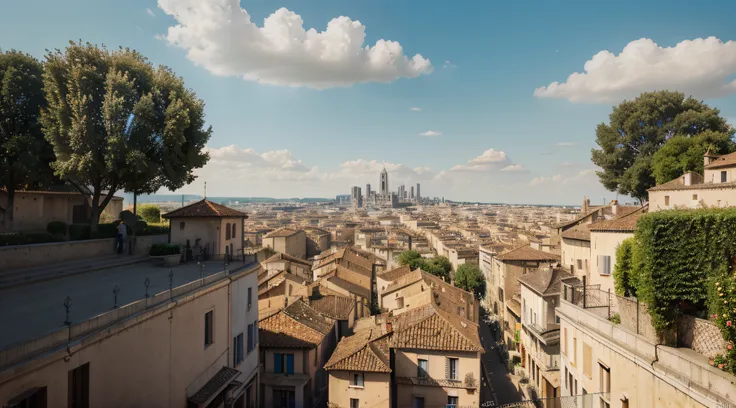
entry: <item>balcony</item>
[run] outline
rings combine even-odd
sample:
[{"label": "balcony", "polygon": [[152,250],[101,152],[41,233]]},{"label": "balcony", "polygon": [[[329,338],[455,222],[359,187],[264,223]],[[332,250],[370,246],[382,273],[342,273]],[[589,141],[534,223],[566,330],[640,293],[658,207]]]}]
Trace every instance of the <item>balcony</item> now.
[{"label": "balcony", "polygon": [[560,338],[560,328],[559,324],[547,324],[546,327],[542,327],[534,323],[527,323],[526,321],[522,323],[525,328],[537,338],[546,346],[550,346],[552,345],[559,344]]},{"label": "balcony", "polygon": [[554,354],[550,355],[542,351],[538,351],[531,354],[538,366],[546,371],[559,370],[560,368],[560,358],[559,354]]}]

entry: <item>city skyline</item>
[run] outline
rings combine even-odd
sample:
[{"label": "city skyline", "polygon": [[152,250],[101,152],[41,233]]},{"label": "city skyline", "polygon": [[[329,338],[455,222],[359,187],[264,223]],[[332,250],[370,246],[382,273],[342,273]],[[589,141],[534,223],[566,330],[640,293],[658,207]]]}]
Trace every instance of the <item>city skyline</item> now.
[{"label": "city skyline", "polygon": [[[590,159],[596,124],[606,121],[613,105],[648,89],[680,90],[713,105],[733,124],[736,113],[732,76],[736,72],[734,31],[727,17],[736,11],[734,3],[710,0],[708,8],[680,2],[663,9],[654,2],[630,2],[586,8],[571,0],[566,6],[475,3],[471,14],[466,7],[421,6],[428,18],[415,18],[415,3],[385,4],[393,13],[381,13],[382,4],[284,1],[276,4],[215,0],[202,1],[136,0],[130,2],[86,1],[69,5],[39,0],[9,3],[0,19],[0,31],[6,49],[20,49],[42,59],[46,49],[63,48],[69,39],[134,48],[158,63],[171,67],[206,103],[207,121],[215,130],[208,144],[211,159],[194,182],[175,193],[200,195],[206,181],[210,196],[331,197],[365,181],[384,165],[404,184],[423,183],[426,196],[443,196],[458,201],[546,204],[577,203],[583,195],[612,199],[617,196],[601,187]],[[305,51],[308,37],[335,33],[369,49],[358,49],[383,64],[372,70],[348,58],[327,71],[322,60]],[[301,56],[293,59],[287,51],[252,54],[250,43],[269,40]],[[246,34],[233,44],[223,40],[232,34],[220,22],[232,18]],[[618,81],[616,87],[599,85],[602,78],[619,78],[628,68],[641,73],[639,77]],[[343,42],[324,42],[324,55],[339,55]],[[233,48],[226,55],[208,54],[207,42]],[[205,13],[207,3],[226,5],[231,14]],[[448,28],[441,33],[425,22],[442,18]],[[278,36],[291,23],[293,39]],[[38,35],[18,36],[13,33],[30,28]],[[628,22],[614,26],[603,24],[605,18]],[[626,12],[628,6],[638,9],[635,17]],[[470,44],[481,41],[482,53]]]}]

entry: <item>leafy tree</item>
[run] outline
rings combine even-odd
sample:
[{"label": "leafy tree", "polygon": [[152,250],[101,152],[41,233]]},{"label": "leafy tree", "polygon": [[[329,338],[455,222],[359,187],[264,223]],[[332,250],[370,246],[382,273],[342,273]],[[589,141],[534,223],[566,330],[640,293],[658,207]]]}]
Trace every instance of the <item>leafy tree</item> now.
[{"label": "leafy tree", "polygon": [[165,67],[154,69],[149,61],[136,51],[125,49],[112,51],[89,44],[71,43],[64,51],[56,50],[48,53],[44,71],[44,85],[48,108],[42,111],[43,129],[56,154],[56,160],[52,165],[57,175],[68,181],[89,198],[86,188],[91,188],[91,227],[96,232],[101,211],[106,207],[115,192],[122,189],[137,192],[152,192],[163,186],[175,189],[194,180],[193,169],[203,166],[209,157],[202,151],[212,129],[204,129],[203,102],[191,91],[184,88],[183,81]]},{"label": "leafy tree", "polygon": [[444,280],[449,282],[450,278],[450,274],[452,270],[452,265],[447,257],[441,256],[435,256],[424,263],[423,270],[429,273],[439,277]]},{"label": "leafy tree", "polygon": [[647,197],[647,189],[655,185],[652,157],[668,140],[676,136],[690,138],[709,131],[732,137],[735,132],[721,116],[718,110],[692,98],[685,98],[683,93],[666,91],[644,93],[633,100],[623,102],[614,108],[609,117],[609,123],[600,123],[596,130],[596,140],[601,149],[592,149],[592,162],[603,169],[597,173],[603,186],[609,190],[634,197],[641,201]]},{"label": "leafy tree", "polygon": [[454,284],[458,287],[470,292],[474,294],[475,298],[479,300],[485,296],[486,286],[486,282],[482,272],[477,265],[470,264],[462,264],[457,269],[454,275]]},{"label": "leafy tree", "polygon": [[424,261],[420,253],[416,251],[412,250],[408,250],[401,253],[398,258],[398,262],[400,266],[410,265],[414,270],[416,264],[421,261]]},{"label": "leafy tree", "polygon": [[15,191],[19,189],[35,185],[47,179],[52,171],[46,171],[53,156],[52,148],[44,138],[39,120],[40,110],[45,104],[43,89],[43,65],[30,55],[12,50],[7,52],[0,52],[0,186],[6,189],[8,196],[8,206],[4,220],[5,226],[12,227]]},{"label": "leafy tree", "polygon": [[147,204],[149,205],[144,205],[140,206],[139,211],[139,215],[142,219],[148,223],[159,223],[161,220],[160,216],[161,214],[160,208],[156,205],[152,204]]},{"label": "leafy tree", "polygon": [[676,136],[667,141],[652,157],[652,167],[656,183],[661,184],[672,180],[689,171],[694,171],[703,175],[704,169],[704,162],[703,157],[709,148],[712,154],[727,154],[736,150],[736,144],[728,133],[716,132],[708,130],[693,137]]}]

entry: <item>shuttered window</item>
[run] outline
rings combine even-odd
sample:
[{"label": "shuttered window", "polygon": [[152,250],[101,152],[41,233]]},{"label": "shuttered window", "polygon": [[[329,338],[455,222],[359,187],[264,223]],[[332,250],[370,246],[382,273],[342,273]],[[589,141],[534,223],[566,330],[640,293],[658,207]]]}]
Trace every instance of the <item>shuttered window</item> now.
[{"label": "shuttered window", "polygon": [[446,368],[445,372],[446,376],[446,379],[458,380],[458,370],[459,366],[457,358],[446,358]]},{"label": "shuttered window", "polygon": [[592,378],[592,347],[587,344],[583,341],[583,372],[586,377]]},{"label": "shuttered window", "polygon": [[599,274],[604,275],[609,275],[611,274],[611,270],[610,263],[611,257],[606,255],[598,255],[598,270]]}]

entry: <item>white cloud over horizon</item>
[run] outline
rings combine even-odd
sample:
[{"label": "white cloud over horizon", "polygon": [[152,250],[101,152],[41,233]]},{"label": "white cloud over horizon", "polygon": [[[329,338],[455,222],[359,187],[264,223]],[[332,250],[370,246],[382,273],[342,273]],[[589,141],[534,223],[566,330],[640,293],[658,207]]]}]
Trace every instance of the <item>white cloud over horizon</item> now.
[{"label": "white cloud over horizon", "polygon": [[154,17],[156,16],[154,12],[151,8],[146,8],[146,11],[148,15]]},{"label": "white cloud over horizon", "polygon": [[615,103],[623,99],[636,97],[642,92],[666,89],[681,92],[702,99],[719,98],[736,92],[736,80],[731,80],[736,73],[736,42],[730,41],[724,42],[715,37],[709,37],[683,41],[671,47],[661,47],[648,37],[629,42],[618,55],[606,50],[600,51],[584,64],[583,71],[572,73],[565,82],[556,82],[537,88],[534,92],[535,97],[565,99],[571,102],[604,103]]},{"label": "white cloud over horizon", "polygon": [[408,57],[399,42],[381,39],[372,46],[364,45],[366,26],[345,16],[333,18],[324,31],[304,28],[301,16],[285,8],[280,8],[266,18],[260,27],[254,23],[246,10],[241,8],[239,0],[158,0],[158,5],[164,12],[177,20],[178,25],[169,27],[166,37],[169,43],[187,50],[187,58],[216,75],[225,76],[239,76],[246,80],[272,85],[302,87],[321,89],[350,86],[356,83],[379,82],[388,83],[400,78],[412,78],[431,73],[433,68],[431,62],[419,54]]},{"label": "white cloud over horizon", "polygon": [[419,133],[418,135],[427,137],[440,136],[442,135],[442,132],[434,131],[430,130],[428,131]]},{"label": "white cloud over horizon", "polygon": [[421,108],[417,107],[414,107],[410,108],[410,111],[421,111]]}]

